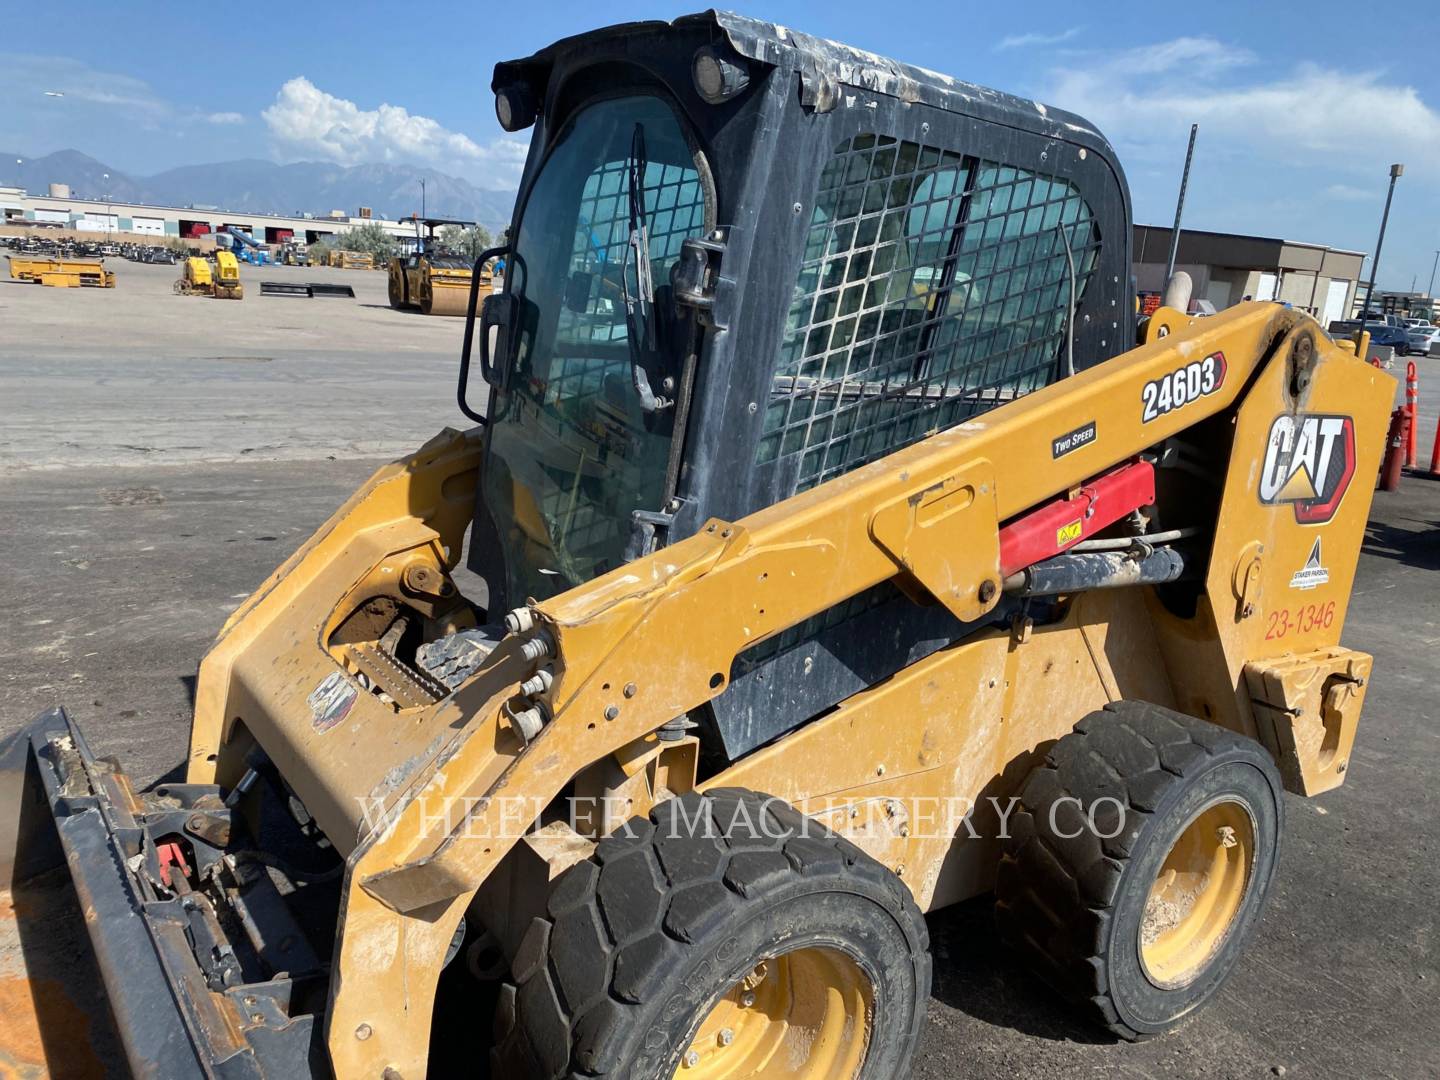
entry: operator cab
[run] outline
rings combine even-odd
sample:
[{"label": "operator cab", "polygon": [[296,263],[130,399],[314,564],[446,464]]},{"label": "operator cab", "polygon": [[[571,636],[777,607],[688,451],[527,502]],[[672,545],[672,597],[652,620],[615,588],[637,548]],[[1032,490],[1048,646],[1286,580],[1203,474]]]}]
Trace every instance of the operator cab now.
[{"label": "operator cab", "polygon": [[[485,425],[485,447],[469,564],[488,584],[491,613],[558,594],[698,530],[710,518],[735,520],[1122,352],[1132,341],[1129,191],[1109,143],[1080,117],[738,15],[711,12],[667,22],[634,23],[562,41],[528,58],[497,64],[492,85],[506,130],[534,130],[505,250],[505,291],[487,299],[476,341],[491,397],[483,414],[461,405]],[[888,584],[742,655],[716,708],[727,755],[742,754],[873,680],[877,640],[893,642],[892,671],[953,640],[961,631],[941,608],[919,608]]]}]

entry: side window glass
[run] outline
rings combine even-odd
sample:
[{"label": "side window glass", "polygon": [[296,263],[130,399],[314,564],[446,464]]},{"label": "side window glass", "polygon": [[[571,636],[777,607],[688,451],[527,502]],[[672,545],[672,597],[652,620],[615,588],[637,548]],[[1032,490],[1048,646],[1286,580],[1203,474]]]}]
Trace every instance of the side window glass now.
[{"label": "side window glass", "polygon": [[806,489],[962,420],[1046,385],[1061,376],[1072,289],[1077,305],[1098,258],[1100,240],[1089,208],[1071,183],[1018,168],[882,136],[860,135],[841,143],[822,173],[765,418],[758,463],[798,458],[795,489]]}]

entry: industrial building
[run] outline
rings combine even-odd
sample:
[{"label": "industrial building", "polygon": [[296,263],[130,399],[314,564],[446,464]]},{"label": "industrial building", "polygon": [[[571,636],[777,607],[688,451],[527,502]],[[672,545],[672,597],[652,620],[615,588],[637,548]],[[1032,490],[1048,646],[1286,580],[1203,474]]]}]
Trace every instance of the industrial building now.
[{"label": "industrial building", "polygon": [[413,223],[373,218],[363,207],[353,215],[337,210],[327,215],[278,215],[247,213],[206,206],[171,207],[72,197],[66,184],[53,184],[44,196],[14,187],[0,187],[0,225],[13,234],[17,229],[68,229],[92,233],[114,233],[145,237],[204,240],[224,228],[241,231],[266,244],[280,244],[294,239],[312,243],[364,224],[377,224],[402,241],[415,236]]},{"label": "industrial building", "polygon": [[[1366,253],[1311,243],[1247,235],[1182,229],[1175,268],[1191,274],[1195,300],[1208,300],[1218,311],[1246,299],[1281,301],[1312,314],[1322,325],[1350,316]],[[1133,266],[1140,293],[1162,293],[1172,230],[1167,226],[1135,225],[1134,230]]]}]

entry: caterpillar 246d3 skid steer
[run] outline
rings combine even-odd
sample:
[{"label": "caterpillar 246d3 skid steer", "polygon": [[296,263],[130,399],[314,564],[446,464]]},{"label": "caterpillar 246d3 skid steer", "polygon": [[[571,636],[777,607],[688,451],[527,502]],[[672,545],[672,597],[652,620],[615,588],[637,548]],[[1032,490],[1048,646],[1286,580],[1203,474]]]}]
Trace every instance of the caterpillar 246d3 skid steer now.
[{"label": "caterpillar 246d3 skid steer", "polygon": [[[768,24],[711,13],[588,33],[494,69],[498,116],[508,131],[534,130],[507,249],[505,285],[467,325],[459,403],[474,423],[379,471],[230,618],[201,667],[186,780],[138,794],[57,708],[10,746],[17,879],[68,863],[128,1055],[146,1075],[414,1077],[460,1068],[518,1077],[897,1077],[909,1071],[931,986],[925,912],[994,889],[1001,929],[1043,976],[1121,1038],[1162,1033],[1215,995],[1253,931],[1275,872],[1286,791],[1312,796],[1344,779],[1371,658],[1338,645],[1395,384],[1297,310],[1250,302],[1200,320],[1165,306],[1136,326],[1127,187],[1108,142],[1078,117]],[[472,340],[488,393],[466,393]]]}]

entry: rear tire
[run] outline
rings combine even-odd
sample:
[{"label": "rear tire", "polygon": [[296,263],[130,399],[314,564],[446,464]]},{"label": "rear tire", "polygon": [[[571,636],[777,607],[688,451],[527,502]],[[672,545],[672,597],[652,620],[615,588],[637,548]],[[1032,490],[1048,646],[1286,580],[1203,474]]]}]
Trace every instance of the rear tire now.
[{"label": "rear tire", "polygon": [[504,987],[496,1017],[495,1076],[671,1078],[691,1054],[695,1077],[714,1070],[736,1078],[773,1068],[765,1075],[907,1077],[928,1001],[931,972],[926,925],[908,889],[888,869],[783,802],[738,788],[672,799],[599,843],[592,857],[570,869],[556,883],[545,917],[533,920],[514,961],[515,984]]},{"label": "rear tire", "polygon": [[1089,715],[1057,743],[1025,782],[998,873],[996,912],[1002,933],[1040,976],[1114,1034],[1135,1041],[1166,1031],[1215,995],[1237,960],[1264,906],[1276,864],[1283,823],[1283,783],[1269,755],[1255,742],[1209,723],[1148,703],[1121,701]]}]

